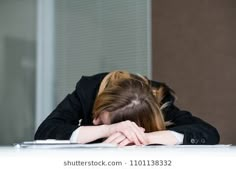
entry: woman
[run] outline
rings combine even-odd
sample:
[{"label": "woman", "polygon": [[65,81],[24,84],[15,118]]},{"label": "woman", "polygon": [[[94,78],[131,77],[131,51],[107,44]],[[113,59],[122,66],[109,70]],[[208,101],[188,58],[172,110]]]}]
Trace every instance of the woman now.
[{"label": "woman", "polygon": [[219,143],[219,135],[217,131],[214,127],[200,119],[191,115],[189,112],[179,110],[174,104],[175,98],[171,89],[163,83],[151,81],[142,76],[129,73],[125,71],[114,71],[109,73],[103,73],[88,77],[82,77],[77,84],[76,89],[73,93],[68,95],[44,121],[39,127],[35,135],[35,139],[69,139],[73,142],[80,143],[88,143],[96,141],[102,141],[106,143],[111,143],[123,146],[135,144],[136,145],[161,144],[169,145],[180,144],[215,144]]}]

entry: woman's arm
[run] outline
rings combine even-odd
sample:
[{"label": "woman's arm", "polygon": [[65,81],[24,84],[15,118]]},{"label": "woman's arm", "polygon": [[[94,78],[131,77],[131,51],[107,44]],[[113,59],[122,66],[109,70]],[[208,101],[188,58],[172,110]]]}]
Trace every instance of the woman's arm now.
[{"label": "woman's arm", "polygon": [[79,127],[76,140],[75,142],[78,143],[87,143],[92,142],[99,139],[108,137],[109,135],[109,129],[107,125],[100,125],[98,126],[83,126]]},{"label": "woman's arm", "polygon": [[[174,123],[174,124],[166,128],[169,130],[174,131],[178,133],[182,133],[184,135],[183,144],[218,144],[220,139],[219,133],[218,132],[215,127],[206,122],[201,119],[194,116],[189,112],[187,111],[183,111],[177,108],[174,104],[175,99],[174,95],[174,91],[165,84],[159,82],[151,81],[152,86],[157,90],[162,89],[161,92],[162,96],[163,97],[159,98],[161,106],[162,111],[164,115],[165,121],[168,121]],[[158,96],[157,99],[158,101]]]},{"label": "woman's arm", "polygon": [[113,143],[113,135],[117,133],[120,133],[126,138],[131,142],[136,145],[148,144],[147,143],[147,139],[144,133],[144,129],[139,127],[133,122],[126,120],[128,121],[125,121],[113,124],[108,125],[90,126],[81,126],[79,129],[77,140],[76,142],[79,143],[88,143],[94,141],[98,139],[104,138],[108,138],[108,140],[104,142],[110,143]]},{"label": "woman's arm", "polygon": [[[169,145],[173,145],[180,144],[178,138],[177,140],[176,134],[183,142],[183,135],[181,134],[176,133],[172,131],[164,130],[166,131],[159,131],[147,133],[145,133],[146,141],[145,143],[142,143],[142,145],[156,144]],[[108,137],[104,142],[105,143],[109,143],[116,144],[122,147],[125,146],[129,145],[133,145],[135,144],[131,141],[124,135],[120,132],[116,132]]]},{"label": "woman's arm", "polygon": [[189,112],[180,110],[176,107],[174,105],[170,105],[163,110],[165,118],[166,121],[170,121],[174,124],[168,127],[167,128],[167,129],[173,131],[184,134],[184,137],[183,144],[210,144],[208,145],[214,144],[218,144],[220,139],[219,133],[218,132],[215,127],[206,122],[201,119],[194,116]]},{"label": "woman's arm", "polygon": [[[164,109],[165,111],[164,116],[165,114],[165,119],[172,122],[174,124],[167,128],[167,130],[145,133],[145,139],[147,140],[143,145],[152,144],[174,145],[176,144],[218,144],[219,142],[219,135],[217,131],[214,127],[200,119],[191,115],[189,112],[180,110],[173,105],[170,105]],[[125,136],[121,134],[114,134],[110,136],[109,137],[105,142],[114,143],[123,146],[129,144],[133,144],[133,142],[131,141]]]},{"label": "woman's arm", "polygon": [[166,130],[162,130],[164,131],[158,131],[154,132],[146,133],[145,134],[148,140],[148,144],[155,144],[170,145],[174,145],[181,144],[183,140],[183,134],[180,134],[172,131]]},{"label": "woman's arm", "polygon": [[38,140],[47,139],[53,139],[66,140],[70,138],[73,131],[77,129],[79,121],[79,119],[84,118],[81,116],[83,116],[82,112],[83,112],[78,94],[77,94],[75,90],[72,94],[67,95],[67,96],[56,108],[43,122],[36,131],[34,139]]},{"label": "woman's arm", "polygon": [[78,128],[79,120],[83,119],[82,124],[85,125],[92,125],[92,115],[91,111],[96,94],[101,81],[107,73],[101,73],[96,75],[88,76],[82,76],[78,83],[77,83],[75,91],[68,95],[43,122],[39,127],[35,135],[35,139],[70,139],[72,133]]}]

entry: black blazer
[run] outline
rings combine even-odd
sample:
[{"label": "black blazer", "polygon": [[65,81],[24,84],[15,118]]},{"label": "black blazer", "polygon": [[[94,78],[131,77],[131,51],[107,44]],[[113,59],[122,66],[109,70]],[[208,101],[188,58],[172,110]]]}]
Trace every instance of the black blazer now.
[{"label": "black blazer", "polygon": [[[78,127],[79,120],[82,119],[82,125],[92,125],[92,110],[93,106],[100,84],[102,80],[108,73],[101,73],[91,76],[83,76],[78,82],[75,89],[72,93],[67,95],[64,99],[56,108],[42,123],[37,130],[34,138],[38,140],[39,139],[69,139],[74,130]],[[215,144],[219,143],[219,135],[217,131],[214,127],[200,119],[194,116],[188,111],[179,110],[173,103],[174,100],[172,95],[169,93],[163,100],[170,103],[169,105],[162,110],[164,115],[165,121],[170,121],[175,124],[166,129],[178,132],[184,134],[183,144]],[[152,81],[152,85],[155,86],[166,85],[163,83]]]}]

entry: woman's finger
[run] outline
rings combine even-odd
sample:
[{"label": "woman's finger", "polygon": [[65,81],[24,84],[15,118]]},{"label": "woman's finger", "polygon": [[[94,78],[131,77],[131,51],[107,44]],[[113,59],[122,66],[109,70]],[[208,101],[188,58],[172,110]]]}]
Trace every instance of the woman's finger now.
[{"label": "woman's finger", "polygon": [[132,142],[136,145],[146,144],[147,140],[145,135],[144,134],[144,129],[139,127],[136,123],[132,122],[127,120],[128,121],[125,121],[112,125],[113,129],[113,131],[118,132],[120,132],[126,136],[124,137],[126,137]]},{"label": "woman's finger", "polygon": [[120,132],[116,132],[118,133],[115,133],[107,138],[104,142],[105,143],[118,144],[123,141],[126,137],[122,134]]},{"label": "woman's finger", "polygon": [[135,145],[141,145],[141,142],[140,144],[139,140],[136,135],[134,131],[133,132],[133,128],[132,130],[130,126],[129,128],[127,128],[121,132],[132,142],[134,142]]},{"label": "woman's finger", "polygon": [[147,139],[143,129],[140,129],[139,125],[138,127],[136,123],[132,122],[131,125],[131,126],[134,131],[137,138],[141,144],[147,144]]},{"label": "woman's finger", "polygon": [[125,126],[121,132],[131,141],[133,141],[135,145],[147,144],[147,139],[145,134],[144,133],[143,129],[139,129],[141,128],[135,123],[130,121],[126,121],[122,124]]},{"label": "woman's finger", "polygon": [[131,141],[126,138],[127,139],[125,139],[121,142],[119,143],[119,147],[122,147],[133,144]]}]

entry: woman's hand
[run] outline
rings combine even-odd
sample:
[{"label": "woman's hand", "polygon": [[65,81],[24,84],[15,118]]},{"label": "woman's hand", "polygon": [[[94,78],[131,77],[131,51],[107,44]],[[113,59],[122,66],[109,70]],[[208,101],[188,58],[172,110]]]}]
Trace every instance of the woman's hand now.
[{"label": "woman's hand", "polygon": [[[173,145],[177,144],[177,140],[176,138],[171,131],[166,130],[164,131],[159,131],[147,133],[145,133],[146,144],[142,144],[144,145],[153,144]],[[129,145],[134,145],[134,142],[129,140],[125,135],[120,132],[116,132],[108,137],[104,142],[105,143],[116,144],[121,147]]]},{"label": "woman's hand", "polygon": [[[107,138],[104,143],[112,143],[117,144],[121,146],[132,145],[132,144],[137,145],[159,144],[168,145],[172,145],[179,144],[177,139],[173,132],[166,130],[147,133],[143,133],[146,131],[142,128],[136,125],[136,123],[129,121],[125,121],[117,123],[108,125],[90,126],[81,126],[79,132],[77,140],[78,143],[87,143],[96,140],[100,138]],[[182,135],[182,141],[183,139],[184,135],[183,137]]]},{"label": "woman's hand", "polygon": [[115,144],[121,147],[134,144],[135,143],[131,142],[126,136],[125,137],[122,133],[119,132],[115,133],[108,137],[103,143]]},{"label": "woman's hand", "polygon": [[112,135],[116,133],[120,133],[126,137],[124,138],[128,139],[121,144],[124,145],[130,144],[141,145],[146,145],[147,143],[147,138],[144,132],[145,130],[137,125],[136,123],[129,121],[122,121],[124,122],[119,122],[119,123],[102,125],[94,126],[81,126],[79,129],[77,140],[77,143],[88,143],[95,140],[102,138],[108,138],[111,136],[113,137],[111,139],[116,136],[112,136]]},{"label": "woman's hand", "polygon": [[[128,121],[125,121],[109,125],[109,130],[108,141],[114,140],[114,142],[119,142],[120,145],[125,145],[133,143],[133,144],[138,145],[144,145],[148,144],[148,141],[146,136],[144,132],[145,130],[137,125],[137,124],[133,122],[126,120]],[[116,134],[119,133],[121,134]],[[126,138],[123,138],[124,137]]]}]

